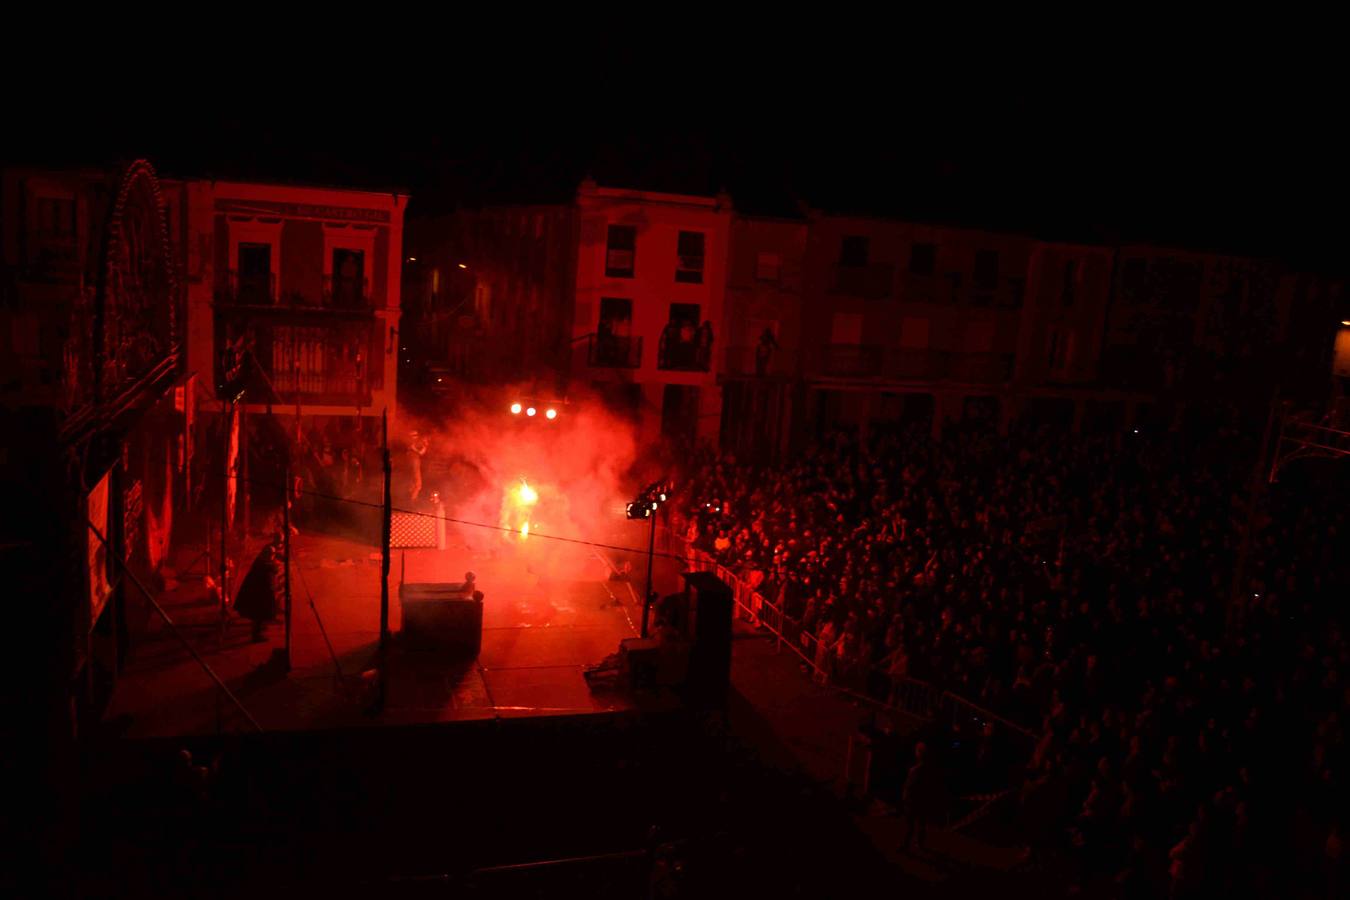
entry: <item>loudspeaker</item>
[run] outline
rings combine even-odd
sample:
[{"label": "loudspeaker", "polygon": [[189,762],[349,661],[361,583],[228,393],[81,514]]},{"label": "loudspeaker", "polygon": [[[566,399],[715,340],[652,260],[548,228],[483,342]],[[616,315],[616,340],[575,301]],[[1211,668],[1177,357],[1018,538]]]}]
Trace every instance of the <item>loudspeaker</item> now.
[{"label": "loudspeaker", "polygon": [[407,583],[400,586],[399,594],[402,617],[401,641],[412,648],[441,650],[469,658],[476,658],[481,650],[483,607],[481,593],[468,590],[461,584]]},{"label": "loudspeaker", "polygon": [[713,574],[705,572],[687,572],[682,574],[685,581],[688,600],[688,631],[693,641],[690,657],[687,682],[691,701],[716,707],[724,704],[729,685],[731,662],[733,599],[731,588]]}]

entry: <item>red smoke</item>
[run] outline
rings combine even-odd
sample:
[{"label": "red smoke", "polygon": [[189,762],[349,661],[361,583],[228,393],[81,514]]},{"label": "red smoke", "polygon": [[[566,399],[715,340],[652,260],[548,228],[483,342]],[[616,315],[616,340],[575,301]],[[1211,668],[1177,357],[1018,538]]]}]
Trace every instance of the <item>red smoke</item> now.
[{"label": "red smoke", "polygon": [[[588,547],[547,538],[555,536],[582,540],[629,543],[623,507],[638,487],[631,472],[637,455],[636,436],[632,424],[608,412],[599,400],[573,394],[566,404],[552,402],[561,398],[531,396],[528,391],[488,390],[475,394],[467,389],[445,402],[443,416],[404,416],[401,435],[391,435],[391,441],[403,440],[414,427],[430,440],[430,449],[424,467],[424,494],[439,490],[448,517],[491,527],[449,523],[450,543],[519,554],[533,571],[555,578],[595,578],[606,571]],[[512,402],[559,410],[556,419],[511,413]],[[537,498],[533,503],[522,502],[522,478]],[[523,539],[519,529],[527,521],[529,536]]]}]

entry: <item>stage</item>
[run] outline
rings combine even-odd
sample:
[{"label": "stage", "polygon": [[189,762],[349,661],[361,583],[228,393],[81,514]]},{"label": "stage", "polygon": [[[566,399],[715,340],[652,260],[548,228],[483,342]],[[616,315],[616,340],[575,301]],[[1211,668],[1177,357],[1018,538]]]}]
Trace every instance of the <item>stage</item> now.
[{"label": "stage", "polygon": [[[172,580],[164,601],[170,616],[265,730],[303,730],[387,724],[415,724],[512,717],[611,713],[635,709],[632,697],[614,691],[592,691],[582,672],[618,650],[620,640],[638,635],[641,585],[609,580],[610,562],[605,551],[531,537],[524,541],[491,533],[455,540],[447,550],[394,550],[390,578],[390,642],[383,712],[369,715],[373,671],[378,665],[379,555],[374,546],[344,538],[302,533],[293,540],[291,672],[282,665],[285,630],[280,619],[268,629],[266,643],[250,643],[247,622],[232,616],[222,641],[216,612],[197,580]],[[219,691],[164,626],[153,623],[136,642],[104,720],[126,736],[145,737],[215,733],[219,722],[227,732],[250,730],[242,716],[218,700]],[[460,582],[472,570],[484,597],[482,648],[477,660],[457,661],[442,652],[410,649],[400,639],[399,582]],[[642,706],[670,708],[670,698],[647,697]]]}]

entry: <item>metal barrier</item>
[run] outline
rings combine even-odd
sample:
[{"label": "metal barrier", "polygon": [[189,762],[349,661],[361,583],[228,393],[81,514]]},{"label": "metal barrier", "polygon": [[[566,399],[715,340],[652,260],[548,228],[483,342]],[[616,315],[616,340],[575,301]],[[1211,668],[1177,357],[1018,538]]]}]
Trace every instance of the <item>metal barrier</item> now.
[{"label": "metal barrier", "polygon": [[1026,743],[1029,752],[1038,738],[1033,731],[949,691],[918,679],[884,673],[890,692],[884,700],[866,693],[868,675],[881,670],[876,666],[850,667],[844,674],[838,671],[828,656],[822,659],[817,636],[802,628],[799,621],[787,617],[784,610],[747,585],[739,576],[680,536],[666,531],[666,545],[683,557],[690,570],[712,572],[732,588],[736,611],[742,619],[775,635],[779,650],[785,645],[798,655],[818,683],[831,685],[858,699],[926,721],[941,721],[953,727],[995,723]]}]

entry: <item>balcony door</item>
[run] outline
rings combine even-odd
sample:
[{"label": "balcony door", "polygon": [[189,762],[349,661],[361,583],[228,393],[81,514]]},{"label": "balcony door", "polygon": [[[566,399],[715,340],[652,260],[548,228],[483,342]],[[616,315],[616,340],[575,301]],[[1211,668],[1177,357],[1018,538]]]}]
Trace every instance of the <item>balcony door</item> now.
[{"label": "balcony door", "polygon": [[699,304],[679,303],[670,303],[668,323],[663,330],[660,367],[664,369],[679,370],[694,370],[698,368],[698,346],[697,342],[700,310]]},{"label": "balcony door", "polygon": [[261,305],[273,303],[271,244],[265,243],[241,242],[238,246],[237,290],[239,303],[254,305]]},{"label": "balcony door", "polygon": [[356,309],[366,306],[365,297],[366,293],[365,284],[364,261],[365,256],[364,251],[346,248],[333,248],[332,253],[332,305],[344,309]]}]

